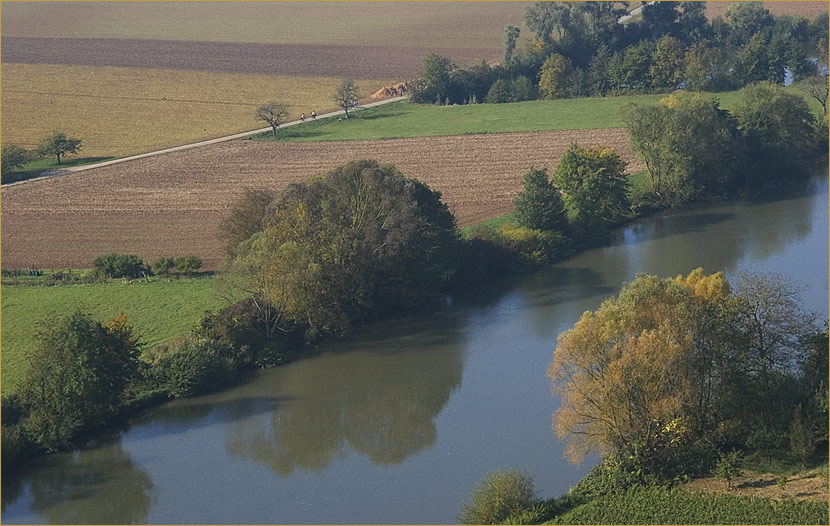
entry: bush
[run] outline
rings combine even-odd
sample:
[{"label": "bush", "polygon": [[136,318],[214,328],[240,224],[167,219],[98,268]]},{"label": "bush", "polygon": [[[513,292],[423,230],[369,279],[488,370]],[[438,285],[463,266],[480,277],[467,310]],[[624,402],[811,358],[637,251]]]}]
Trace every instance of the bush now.
[{"label": "bush", "polygon": [[742,454],[738,451],[733,451],[729,453],[722,454],[716,463],[713,473],[716,477],[723,479],[727,482],[727,488],[731,490],[731,481],[735,478],[741,476],[740,466],[742,461]]},{"label": "bush", "polygon": [[173,258],[165,257],[161,257],[152,263],[151,268],[153,274],[158,275],[163,275],[167,276],[170,272],[175,266],[175,262]]},{"label": "bush", "polygon": [[541,524],[545,523],[583,503],[582,499],[575,499],[568,495],[558,498],[554,498],[542,501],[526,509],[512,514],[501,524],[522,525]]},{"label": "bush", "polygon": [[246,299],[228,306],[215,313],[207,313],[202,319],[198,332],[200,336],[216,341],[227,353],[225,357],[235,369],[251,366],[270,367],[286,363],[294,359],[304,343],[304,328],[287,321],[281,324],[281,330],[272,330],[270,336],[267,325],[253,299]]},{"label": "bush", "polygon": [[550,262],[562,256],[568,252],[568,240],[564,235],[558,232],[539,230],[515,226],[511,224],[505,224],[500,233],[502,242],[530,266],[539,266]]},{"label": "bush", "polygon": [[195,256],[192,255],[188,256],[176,257],[173,264],[178,272],[185,275],[189,275],[200,269],[202,265],[202,260]]},{"label": "bush", "polygon": [[123,277],[130,278],[137,278],[145,269],[143,261],[135,255],[129,255],[112,253],[106,255],[100,256],[94,260],[93,267],[96,273],[102,277],[115,278],[119,278]]},{"label": "bush", "polygon": [[503,471],[496,471],[489,474],[477,485],[470,495],[471,504],[461,503],[461,513],[457,520],[465,524],[497,524],[503,522],[510,516],[521,512],[530,508],[537,503],[533,482],[531,476],[513,469]]},{"label": "bush", "polygon": [[186,338],[168,345],[158,346],[142,354],[142,360],[150,365],[149,375],[159,388],[176,398],[190,397],[213,390],[229,377],[229,363],[222,355],[229,352],[217,342],[210,340]]}]

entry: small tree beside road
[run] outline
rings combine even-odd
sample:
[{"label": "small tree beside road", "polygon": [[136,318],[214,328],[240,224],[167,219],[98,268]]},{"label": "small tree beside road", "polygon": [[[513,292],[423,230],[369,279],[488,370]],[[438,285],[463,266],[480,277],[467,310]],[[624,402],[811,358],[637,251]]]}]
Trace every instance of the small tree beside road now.
[{"label": "small tree beside road", "polygon": [[37,154],[42,157],[49,156],[55,156],[59,165],[61,163],[61,157],[70,154],[75,154],[81,149],[82,143],[81,139],[69,137],[64,133],[60,132],[53,132],[50,136],[44,139],[40,144],[36,150]]},{"label": "small tree beside road", "polygon": [[276,136],[276,131],[280,124],[284,122],[287,117],[290,106],[286,103],[271,101],[260,106],[257,110],[255,116],[255,120],[267,122],[271,126],[273,135]]},{"label": "small tree beside road", "polygon": [[2,165],[0,172],[4,176],[21,167],[29,160],[29,152],[25,149],[19,146],[12,144],[2,146],[2,151],[0,154],[0,161]]},{"label": "small tree beside road", "polygon": [[359,96],[357,87],[352,79],[345,78],[334,94],[334,99],[337,103],[339,107],[343,108],[345,114],[345,118],[348,119],[348,110]]}]

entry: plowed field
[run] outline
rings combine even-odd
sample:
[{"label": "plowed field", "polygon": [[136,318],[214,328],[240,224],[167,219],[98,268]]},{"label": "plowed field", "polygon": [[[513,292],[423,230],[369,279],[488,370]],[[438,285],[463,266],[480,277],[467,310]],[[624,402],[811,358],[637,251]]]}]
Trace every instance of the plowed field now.
[{"label": "plowed field", "polygon": [[309,177],[353,159],[372,158],[395,164],[406,176],[418,178],[441,192],[462,227],[510,211],[523,174],[532,166],[553,168],[566,148],[573,142],[588,145],[606,144],[614,147],[630,163],[630,171],[640,170],[623,129],[497,134],[318,143],[279,143],[255,141],[233,141],[5,188],[2,197],[2,268],[34,266],[42,268],[89,268],[94,257],[110,252],[134,253],[149,261],[161,256],[196,254],[204,260],[205,269],[221,267],[222,251],[217,228],[245,187],[281,189],[292,182],[306,181]]}]

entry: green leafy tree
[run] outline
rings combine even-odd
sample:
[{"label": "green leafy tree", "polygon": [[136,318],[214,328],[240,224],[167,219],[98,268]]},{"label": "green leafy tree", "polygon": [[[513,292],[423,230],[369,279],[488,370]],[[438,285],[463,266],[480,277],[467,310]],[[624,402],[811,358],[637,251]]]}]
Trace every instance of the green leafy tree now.
[{"label": "green leafy tree", "polygon": [[83,431],[107,422],[119,409],[123,392],[128,382],[137,372],[140,343],[134,338],[123,314],[104,324],[95,321],[89,316],[78,311],[68,316],[45,321],[36,347],[29,357],[26,379],[21,385],[20,398],[28,413],[23,423],[25,431],[37,443],[50,450],[64,448]]},{"label": "green leafy tree", "polygon": [[519,225],[523,227],[537,230],[562,232],[567,230],[567,220],[560,192],[551,182],[545,169],[532,169],[524,175],[522,191],[518,194],[514,201],[516,214]]},{"label": "green leafy tree", "polygon": [[353,108],[353,104],[359,97],[359,92],[355,82],[351,79],[347,78],[342,80],[340,85],[335,92],[333,96],[335,101],[339,107],[343,109],[345,114],[345,118],[349,119],[349,108]]},{"label": "green leafy tree", "polygon": [[202,264],[201,258],[191,255],[189,256],[183,256],[175,258],[174,265],[178,272],[187,276],[188,275],[192,274],[201,268]]},{"label": "green leafy tree", "polygon": [[623,85],[628,91],[643,92],[651,85],[650,74],[652,63],[652,58],[656,49],[656,45],[650,41],[646,40],[635,45],[629,46],[622,52],[622,63]]},{"label": "green leafy tree", "polygon": [[520,34],[520,28],[512,25],[506,25],[504,29],[504,48],[503,61],[504,65],[508,65],[512,60],[514,51]]},{"label": "green leafy tree", "polygon": [[799,95],[769,82],[764,82],[743,88],[734,109],[740,127],[747,139],[751,158],[755,162],[751,171],[758,183],[775,183],[791,178],[806,175],[815,143],[814,128],[815,120],[805,100]]},{"label": "green leafy tree", "polygon": [[828,97],[830,94],[830,84],[826,75],[812,75],[800,81],[797,85],[801,90],[819,103],[822,107],[823,113],[827,115],[827,105]]},{"label": "green leafy tree", "polygon": [[290,106],[286,103],[274,101],[270,101],[258,107],[255,113],[255,119],[259,121],[265,121],[272,129],[272,135],[276,137],[276,130],[286,119],[289,113]]},{"label": "green leafy tree", "polygon": [[789,428],[789,439],[790,451],[797,460],[804,466],[815,451],[816,443],[815,436],[807,418],[804,417],[802,408],[800,405],[795,408]]},{"label": "green leafy tree", "polygon": [[242,195],[232,209],[230,214],[220,223],[220,235],[225,242],[226,253],[231,257],[235,254],[236,248],[241,242],[247,240],[255,233],[262,229],[267,207],[273,200],[274,194],[267,190],[245,188]]},{"label": "green leafy tree", "polygon": [[485,103],[504,103],[515,102],[515,96],[513,88],[513,83],[507,79],[497,79],[490,87],[484,100]]},{"label": "green leafy tree", "polygon": [[59,132],[54,132],[42,141],[35,151],[42,157],[49,156],[55,156],[59,165],[61,162],[61,158],[68,154],[76,154],[81,148],[82,144],[82,140],[77,138],[67,137],[65,133]]},{"label": "green leafy tree", "polygon": [[510,516],[530,508],[538,502],[535,491],[532,477],[528,474],[519,472],[515,469],[490,472],[470,493],[470,503],[461,502],[461,513],[458,518],[461,523],[475,525],[501,524]]},{"label": "green leafy tree", "polygon": [[540,73],[539,87],[539,91],[542,97],[548,99],[568,98],[574,96],[575,92],[575,71],[570,61],[565,57],[559,54],[554,53],[547,58],[542,66]]},{"label": "green leafy tree", "polygon": [[735,118],[726,111],[719,108],[717,100],[692,93],[679,93],[670,96],[653,105],[646,106],[634,105],[627,106],[623,111],[622,118],[628,129],[633,148],[646,165],[647,173],[654,194],[666,203],[675,204],[701,198],[729,194],[740,186],[746,164],[746,148]]},{"label": "green leafy tree", "polygon": [[557,2],[537,1],[524,9],[523,19],[528,28],[532,31],[536,39],[545,44],[552,44],[554,36],[553,33],[557,29],[559,39],[563,36],[566,28],[569,24],[571,10],[571,6],[566,2]]},{"label": "green leafy tree", "polygon": [[715,466],[714,473],[715,476],[726,481],[727,483],[727,489],[732,490],[732,482],[735,478],[740,477],[742,473],[740,468],[742,460],[742,454],[738,451],[732,451],[721,455]]},{"label": "green leafy tree", "polygon": [[763,34],[771,30],[774,24],[774,18],[760,1],[749,1],[745,2],[734,2],[729,6],[724,14],[730,25],[729,44],[737,46],[742,46],[747,44],[754,35],[759,34]]},{"label": "green leafy tree", "polygon": [[535,100],[537,97],[537,90],[531,81],[526,77],[520,75],[513,80],[512,85],[512,89],[515,101],[518,102],[530,100]]},{"label": "green leafy tree", "polygon": [[433,103],[437,101],[442,101],[448,96],[451,82],[451,74],[455,67],[450,59],[433,53],[427,56],[424,61],[419,81],[414,88],[412,92],[411,98],[413,102],[422,103]]},{"label": "green leafy tree", "polygon": [[586,232],[603,235],[606,228],[618,222],[628,213],[630,206],[628,195],[628,180],[625,170],[626,164],[612,148],[604,147],[584,147],[572,144],[562,157],[553,174],[553,181],[562,193],[566,211],[571,223]]},{"label": "green leafy tree", "polygon": [[151,268],[152,272],[156,275],[162,275],[169,276],[170,272],[175,266],[175,259],[168,257],[161,257],[152,263]]},{"label": "green leafy tree", "polygon": [[29,151],[19,146],[13,144],[9,144],[2,146],[2,152],[0,152],[0,175],[5,176],[21,167],[27,163],[30,157]]},{"label": "green leafy tree", "polygon": [[649,71],[652,86],[657,89],[676,89],[683,78],[684,66],[683,62],[684,56],[684,50],[680,41],[673,37],[669,36],[665,36],[657,41],[655,50],[651,59],[651,65]]},{"label": "green leafy tree", "polygon": [[144,269],[144,265],[143,260],[134,255],[112,253],[97,257],[92,264],[96,274],[102,277],[113,278],[119,278],[123,277],[130,278],[138,278]]},{"label": "green leafy tree", "polygon": [[418,181],[404,178],[393,166],[365,160],[349,162],[326,173],[307,184],[290,186],[273,202],[263,230],[241,245],[232,266],[254,292],[291,319],[308,324],[313,331],[334,332],[345,330],[352,322],[370,317],[384,310],[420,305],[437,296],[453,274],[456,239],[454,219],[437,193]]}]

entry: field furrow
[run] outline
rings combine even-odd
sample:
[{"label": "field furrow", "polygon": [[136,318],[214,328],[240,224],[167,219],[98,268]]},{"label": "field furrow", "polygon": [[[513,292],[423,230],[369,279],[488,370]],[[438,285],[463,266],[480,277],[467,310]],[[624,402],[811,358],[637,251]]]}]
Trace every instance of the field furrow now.
[{"label": "field furrow", "polygon": [[396,165],[406,176],[420,179],[441,192],[462,227],[512,210],[512,200],[520,188],[522,176],[531,166],[553,168],[570,143],[613,146],[630,164],[629,171],[642,169],[629,147],[626,130],[613,128],[594,130],[496,134],[319,143],[288,143],[252,141],[233,141],[5,188],[3,192],[2,221],[2,268],[37,266],[42,268],[89,267],[95,256],[112,251],[134,253],[149,260],[165,255],[195,254],[202,258],[207,269],[221,267],[222,249],[217,227],[246,187],[280,190],[293,182],[303,182],[315,175],[352,159],[371,158]]}]

